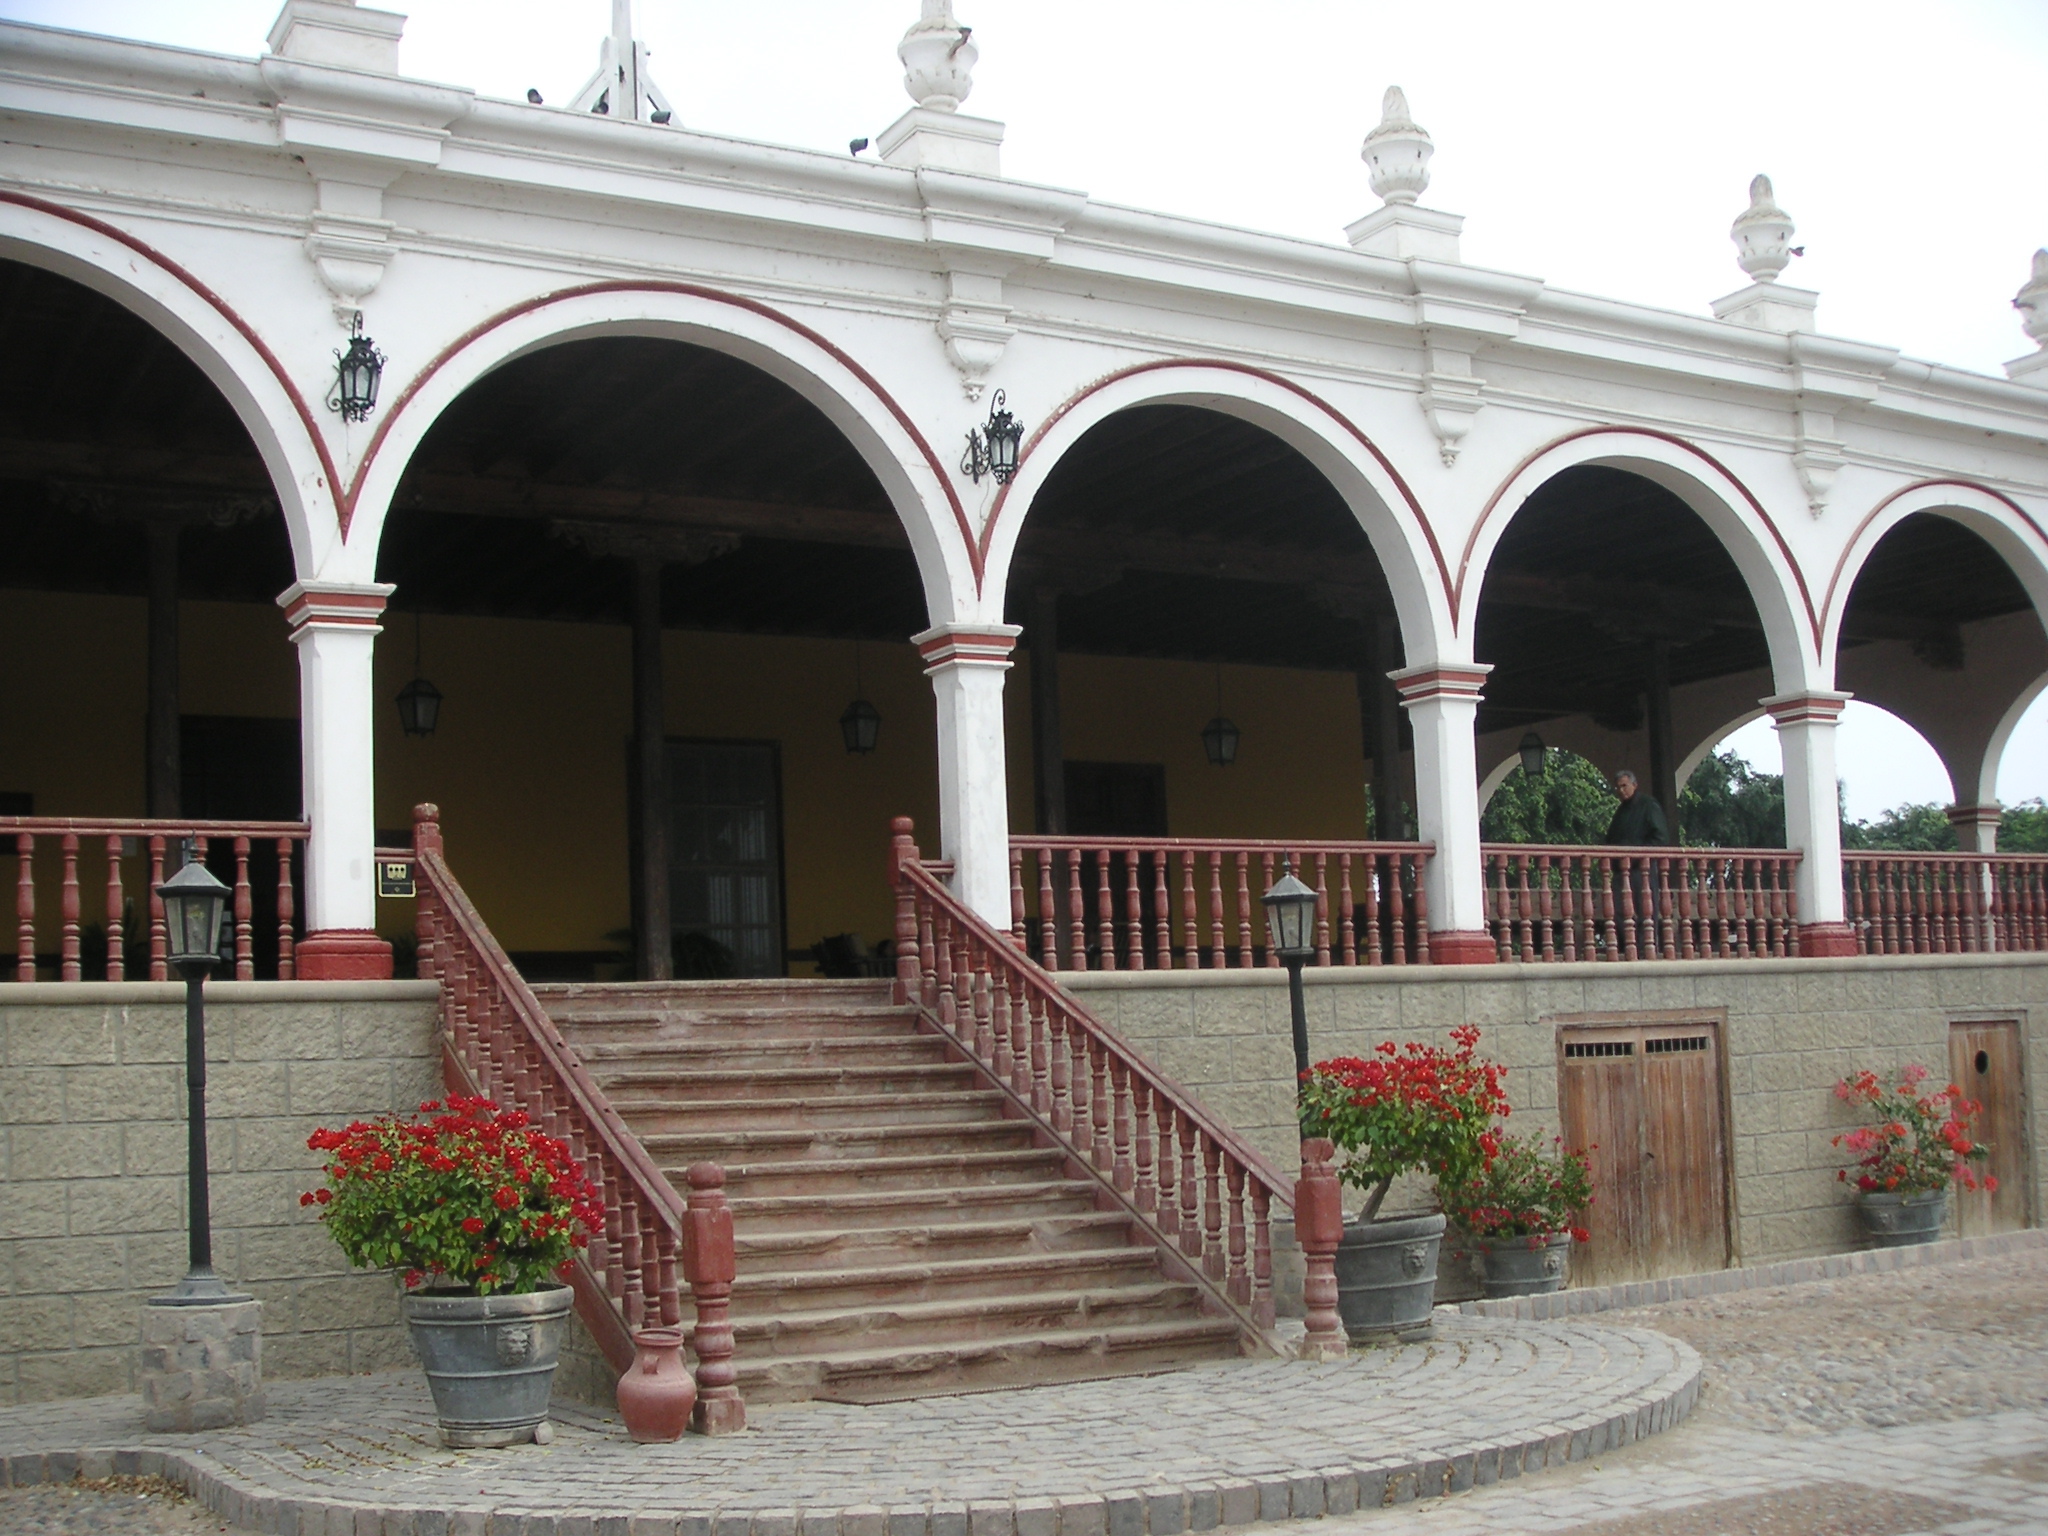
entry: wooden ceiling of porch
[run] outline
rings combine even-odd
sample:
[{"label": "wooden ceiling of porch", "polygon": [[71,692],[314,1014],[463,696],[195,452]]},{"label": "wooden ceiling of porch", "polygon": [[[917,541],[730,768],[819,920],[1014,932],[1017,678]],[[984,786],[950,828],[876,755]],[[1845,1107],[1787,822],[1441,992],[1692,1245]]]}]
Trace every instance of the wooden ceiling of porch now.
[{"label": "wooden ceiling of porch", "polygon": [[[711,350],[663,340],[607,339],[568,343],[519,359],[480,381],[435,425],[408,472],[384,538],[378,575],[399,585],[394,608],[624,624],[627,580],[589,525],[689,531],[701,562],[670,566],[665,582],[666,620],[675,627],[898,640],[926,624],[922,591],[906,538],[872,472],[820,411],[768,374]],[[1019,547],[1015,620],[1032,585],[1061,591],[1063,649],[1351,671],[1361,663],[1363,627],[1391,604],[1368,542],[1329,483],[1300,455],[1263,430],[1210,411],[1160,405],[1123,412],[1084,437],[1050,477]],[[268,603],[291,579],[290,553],[261,462],[231,408],[197,368],[148,324],[74,282],[0,260],[0,348],[17,363],[0,378],[0,586],[141,594],[148,564],[138,518],[173,518],[183,524],[183,590],[191,597]],[[1637,718],[1647,641],[1668,638],[1675,683],[1757,668],[1767,661],[1761,626],[1734,564],[1702,521],[1666,490],[1624,472],[1587,467],[1552,479],[1507,529],[1482,592],[1477,653],[1495,664],[1481,721],[1488,729],[1589,709],[1621,722]],[[1951,522],[1913,518],[1879,546],[1852,596],[1847,643],[1907,638],[1929,665],[1954,664],[1956,625],[2027,607],[2024,590],[1989,545]]]}]

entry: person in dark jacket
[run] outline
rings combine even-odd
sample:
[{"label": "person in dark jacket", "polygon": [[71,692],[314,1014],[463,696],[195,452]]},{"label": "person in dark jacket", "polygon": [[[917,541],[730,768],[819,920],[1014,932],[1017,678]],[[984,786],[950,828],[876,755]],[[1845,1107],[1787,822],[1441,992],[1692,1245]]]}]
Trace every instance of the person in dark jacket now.
[{"label": "person in dark jacket", "polygon": [[1655,797],[1641,791],[1635,775],[1626,769],[1615,775],[1615,788],[1621,802],[1610,824],[1604,841],[1610,845],[1639,846],[1667,846],[1670,842],[1669,828],[1664,811]]}]

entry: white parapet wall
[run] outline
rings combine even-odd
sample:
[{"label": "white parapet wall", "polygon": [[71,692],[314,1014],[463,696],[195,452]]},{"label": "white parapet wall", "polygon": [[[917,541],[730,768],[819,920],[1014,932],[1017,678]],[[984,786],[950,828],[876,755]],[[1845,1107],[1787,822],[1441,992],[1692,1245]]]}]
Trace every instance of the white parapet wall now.
[{"label": "white parapet wall", "polygon": [[[134,1390],[143,1301],[174,1284],[186,1267],[183,986],[176,983],[30,983],[0,989],[0,1362],[0,1404]],[[390,1111],[408,1113],[441,1091],[435,984],[428,982],[216,983],[207,989],[210,1179],[216,1266],[228,1280],[264,1302],[264,1372],[271,1379],[362,1372],[410,1363],[392,1280],[384,1274],[353,1273],[298,1195],[318,1184],[321,1159],[305,1146],[312,1129]]]},{"label": "white parapet wall", "polygon": [[[1685,1017],[1714,1023],[1725,1043],[1728,1171],[1732,1190],[1732,1264],[1749,1265],[1842,1252],[1863,1246],[1831,1138],[1858,1121],[1831,1091],[1837,1080],[1865,1066],[1886,1074],[1915,1061],[1947,1080],[1950,1024],[2003,1019],[2017,1023],[2024,1055],[2031,1225],[2041,1225],[2048,1164],[2048,954],[1780,960],[1308,969],[1306,995],[1312,1059],[1366,1054],[1381,1040],[1448,1043],[1449,1030],[1468,1021],[1483,1029],[1479,1052],[1506,1064],[1514,1130],[1558,1129],[1559,1028],[1564,1024]],[[1290,1087],[1292,1063],[1284,970],[1060,973],[1069,992],[1291,1174],[1299,1163]]]}]

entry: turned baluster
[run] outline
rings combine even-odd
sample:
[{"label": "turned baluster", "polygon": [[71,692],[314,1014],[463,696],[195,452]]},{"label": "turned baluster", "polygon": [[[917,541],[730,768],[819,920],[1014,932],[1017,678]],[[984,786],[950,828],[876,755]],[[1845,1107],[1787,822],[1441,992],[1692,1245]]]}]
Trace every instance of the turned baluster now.
[{"label": "turned baluster", "polygon": [[[1276,879],[1275,855],[1269,851],[1261,856],[1262,874],[1261,891],[1270,890]],[[1268,945],[1265,957],[1266,968],[1278,968],[1281,963],[1277,952]]]},{"label": "turned baluster", "polygon": [[1250,968],[1253,963],[1250,878],[1248,852],[1240,850],[1236,856],[1238,939],[1238,967]]},{"label": "turned baluster", "polygon": [[986,1020],[980,1016],[975,993],[977,980],[974,968],[973,945],[969,931],[964,924],[953,923],[948,926],[953,939],[952,976],[955,998],[954,1016],[963,1039],[981,1062],[986,1063],[990,1060],[989,1048],[992,1044],[985,1034]]},{"label": "turned baluster", "polygon": [[1614,961],[1620,957],[1619,936],[1614,897],[1614,862],[1611,855],[1595,855],[1596,873],[1600,885],[1599,898],[1599,928],[1603,946],[1603,958]]},{"label": "turned baluster", "polygon": [[1315,933],[1316,965],[1326,967],[1331,963],[1331,929],[1327,875],[1327,854],[1319,852],[1315,858],[1316,928]]},{"label": "turned baluster", "polygon": [[[295,900],[292,880],[294,840],[288,836],[277,838],[278,882],[276,897],[278,980],[295,979]],[[424,943],[416,944],[416,973],[419,979],[433,979],[432,959]],[[415,865],[415,886],[419,894],[416,904],[422,910],[426,905],[426,888],[422,873]],[[419,919],[416,912],[416,939]]]},{"label": "turned baluster", "polygon": [[1883,953],[1895,954],[1900,952],[1897,891],[1893,867],[1889,860],[1878,864],[1869,865],[1865,868],[1878,885],[1878,899],[1884,930],[1884,942]]},{"label": "turned baluster", "polygon": [[[938,915],[934,903],[921,895],[918,899],[919,940],[918,949],[920,961],[919,993],[923,1006],[936,1012],[942,1010],[941,997],[950,995],[950,961],[942,954],[937,938]],[[948,972],[945,983],[940,980],[942,968]]]},{"label": "turned baluster", "polygon": [[1051,1120],[1055,1130],[1065,1136],[1074,1132],[1075,1123],[1071,1081],[1072,1053],[1066,1014],[1061,1006],[1045,1004],[1041,999],[1040,1005],[1044,1010],[1049,1039],[1048,1046],[1049,1071],[1048,1081],[1051,1098]]},{"label": "turned baluster", "polygon": [[639,1220],[640,1212],[638,1198],[626,1196],[622,1190],[619,1202],[621,1239],[620,1265],[623,1294],[620,1298],[628,1327],[637,1330],[647,1323],[642,1287],[644,1283],[644,1266]]},{"label": "turned baluster", "polygon": [[681,1230],[682,1265],[694,1302],[695,1322],[689,1343],[696,1358],[697,1399],[691,1425],[700,1434],[719,1435],[745,1429],[745,1407],[738,1391],[729,1303],[737,1268],[732,1214],[723,1189],[725,1174],[718,1164],[705,1162],[691,1165],[686,1172],[690,1190]]},{"label": "turned baluster", "polygon": [[1623,954],[1627,960],[1634,961],[1640,958],[1638,915],[1636,897],[1638,861],[1634,856],[1622,856],[1618,861],[1621,874],[1620,887],[1620,914]]},{"label": "turned baluster", "polygon": [[[1659,856],[1656,862],[1657,884],[1653,893],[1653,899],[1658,915],[1659,958],[1676,958],[1678,946],[1673,868],[1671,856]],[[1681,879],[1685,866],[1682,859],[1679,865]]]},{"label": "turned baluster", "polygon": [[1213,968],[1221,969],[1227,966],[1223,886],[1222,882],[1223,856],[1219,853],[1211,853],[1207,857],[1211,946],[1210,963]]},{"label": "turned baluster", "polygon": [[1271,1192],[1262,1180],[1254,1180],[1251,1191],[1253,1222],[1253,1252],[1251,1308],[1255,1322],[1262,1328],[1271,1329],[1275,1321],[1275,1306],[1272,1283],[1272,1257],[1270,1211]]},{"label": "turned baluster", "polygon": [[123,841],[120,835],[110,835],[107,839],[106,930],[106,957],[105,976],[108,981],[117,982],[125,979],[124,929],[125,903],[121,864]]},{"label": "turned baluster", "polygon": [[1566,855],[1558,860],[1556,877],[1558,889],[1557,900],[1559,933],[1561,940],[1559,951],[1563,960],[1569,962],[1577,960],[1577,903],[1575,896],[1574,863],[1572,856]]},{"label": "turned baluster", "polygon": [[1556,958],[1552,858],[1544,853],[1536,858],[1536,878],[1533,894],[1536,905],[1534,913],[1536,952],[1544,962],[1550,962]]},{"label": "turned baluster", "polygon": [[1245,1205],[1246,1169],[1236,1158],[1227,1159],[1226,1170],[1228,1193],[1228,1264],[1227,1291],[1232,1300],[1244,1307],[1251,1301],[1251,1278],[1247,1262],[1248,1254]]},{"label": "turned baluster", "polygon": [[1105,1044],[1091,1036],[1083,1043],[1091,1091],[1090,1113],[1091,1157],[1098,1170],[1106,1174],[1113,1172],[1115,1165],[1115,1149],[1112,1126],[1110,1052]]},{"label": "turned baluster", "polygon": [[604,1275],[608,1295],[623,1308],[624,1300],[624,1226],[623,1205],[615,1171],[605,1159],[602,1163],[602,1184],[605,1213],[606,1250]]},{"label": "turned baluster", "polygon": [[1060,969],[1059,940],[1060,928],[1054,898],[1053,869],[1054,851],[1048,848],[1039,848],[1035,861],[1038,880],[1038,906],[1040,929],[1040,953],[1042,966],[1048,970]]},{"label": "turned baluster", "polygon": [[1340,855],[1339,865],[1340,891],[1339,905],[1342,964],[1348,967],[1356,967],[1357,961],[1354,898],[1351,880],[1352,856],[1347,852]]},{"label": "turned baluster", "polygon": [[1413,898],[1411,910],[1416,963],[1424,965],[1431,963],[1428,933],[1428,900],[1422,855],[1404,856],[1404,863],[1413,873]]},{"label": "turned baluster", "polygon": [[1131,1084],[1131,1144],[1134,1167],[1133,1201],[1143,1213],[1154,1214],[1157,1207],[1157,1184],[1153,1164],[1154,1147],[1151,1120],[1151,1086],[1140,1078]]},{"label": "turned baluster", "polygon": [[682,1322],[678,1281],[678,1237],[666,1221],[657,1219],[654,1225],[658,1264],[656,1279],[660,1324],[665,1327],[676,1327]]},{"label": "turned baluster", "polygon": [[81,906],[78,873],[79,840],[77,834],[66,832],[61,839],[62,865],[62,881],[60,901],[61,933],[60,977],[67,983],[81,980],[80,929]]},{"label": "turned baluster", "polygon": [[1021,994],[1027,1012],[1029,1087],[1030,1101],[1035,1111],[1043,1116],[1050,1115],[1053,1103],[1051,1081],[1052,1066],[1047,1023],[1048,1006],[1045,998],[1035,989],[1025,989]]},{"label": "turned baluster", "polygon": [[1183,949],[1182,960],[1184,968],[1191,970],[1200,968],[1200,943],[1198,909],[1194,875],[1197,856],[1193,850],[1182,852],[1180,859]]},{"label": "turned baluster", "polygon": [[1096,943],[1102,970],[1113,971],[1119,968],[1114,925],[1114,899],[1111,874],[1112,851],[1104,849],[1097,851]]},{"label": "turned baluster", "polygon": [[1020,1098],[1038,1107],[1035,1090],[1034,1041],[1029,1002],[1025,983],[1020,973],[1005,965],[1002,970],[999,984],[1007,1005],[1011,1055],[1011,1086]]},{"label": "turned baluster", "polygon": [[953,972],[954,956],[950,918],[944,911],[934,907],[930,915],[932,929],[928,936],[932,946],[933,963],[932,978],[935,994],[932,1000],[939,1019],[952,1032],[957,1024]]},{"label": "turned baluster", "polygon": [[1367,854],[1363,881],[1364,893],[1363,925],[1368,966],[1380,966],[1384,961],[1380,916],[1380,890],[1388,875],[1381,871],[1392,871],[1397,855]]},{"label": "turned baluster", "polygon": [[1120,1054],[1111,1053],[1108,1062],[1113,1106],[1113,1161],[1112,1184],[1120,1193],[1130,1194],[1136,1186],[1133,1159],[1133,1126],[1128,1064]]},{"label": "turned baluster", "polygon": [[1161,1230],[1170,1239],[1178,1236],[1179,1216],[1174,1134],[1175,1108],[1164,1090],[1152,1089],[1150,1094],[1156,1119],[1156,1159],[1152,1165],[1156,1185],[1155,1218]]},{"label": "turned baluster", "polygon": [[1178,1229],[1182,1253],[1191,1260],[1200,1258],[1202,1250],[1202,1229],[1197,1157],[1197,1127],[1184,1109],[1176,1112],[1180,1159],[1177,1181],[1180,1207]]},{"label": "turned baluster", "polygon": [[1012,846],[1009,853],[1011,908],[1011,931],[1013,940],[1020,951],[1029,952],[1026,940],[1026,924],[1023,881],[1022,874],[1023,852],[1019,847]]},{"label": "turned baluster", "polygon": [[[36,979],[35,929],[35,897],[33,876],[34,835],[22,831],[16,835],[16,847],[19,863],[17,887],[17,981],[32,982]],[[161,882],[160,878],[152,882],[152,889]],[[157,906],[161,927],[160,901]]]},{"label": "turned baluster", "polygon": [[1141,888],[1143,852],[1135,848],[1124,849],[1126,939],[1129,969],[1137,972],[1146,969],[1147,948],[1145,940],[1145,921]]},{"label": "turned baluster", "polygon": [[[1404,874],[1410,858],[1405,854],[1392,856],[1389,861],[1389,880],[1386,894],[1387,920],[1390,936],[1389,959],[1394,966],[1407,965],[1409,941],[1407,920],[1404,915]],[[1415,892],[1419,903],[1421,895],[1421,885],[1418,871]],[[1417,955],[1419,960],[1426,962],[1426,949]]]},{"label": "turned baluster", "polygon": [[1202,1138],[1203,1172],[1203,1265],[1205,1274],[1212,1280],[1223,1281],[1227,1275],[1227,1260],[1224,1245],[1220,1145],[1207,1135]]},{"label": "turned baluster", "polygon": [[165,839],[162,835],[153,835],[149,840],[150,871],[148,884],[150,979],[156,981],[169,980],[167,922],[163,901],[157,890],[164,883]]},{"label": "turned baluster", "polygon": [[1157,849],[1152,852],[1153,882],[1151,922],[1155,925],[1154,940],[1156,968],[1163,971],[1173,969],[1173,909],[1169,886],[1169,850]]},{"label": "turned baluster", "polygon": [[1069,968],[1085,971],[1089,969],[1085,903],[1082,881],[1083,854],[1079,849],[1068,850],[1068,908],[1070,943]]},{"label": "turned baluster", "polygon": [[978,1060],[991,1066],[998,1081],[1009,1081],[1013,1078],[1014,1065],[1006,1005],[997,1004],[987,958],[977,943],[970,950],[972,972],[972,999],[974,1014],[974,1047]]},{"label": "turned baluster", "polygon": [[237,980],[254,980],[253,946],[253,904],[249,873],[250,838],[238,835],[233,841],[236,872],[233,891],[234,935]]}]

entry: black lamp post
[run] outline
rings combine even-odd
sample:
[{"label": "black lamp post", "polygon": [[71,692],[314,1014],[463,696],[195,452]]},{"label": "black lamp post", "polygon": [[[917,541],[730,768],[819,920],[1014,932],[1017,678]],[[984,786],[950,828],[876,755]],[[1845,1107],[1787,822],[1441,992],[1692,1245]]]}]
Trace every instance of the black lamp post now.
[{"label": "black lamp post", "polygon": [[962,472],[968,473],[977,484],[984,474],[991,474],[998,484],[1008,484],[1018,465],[1023,427],[1021,421],[1007,410],[1005,392],[998,389],[992,400],[990,415],[985,428],[973,428],[967,435],[967,446],[961,465]]},{"label": "black lamp post", "polygon": [[229,1292],[212,1267],[205,1104],[206,1060],[203,983],[218,961],[228,890],[195,859],[156,889],[165,912],[169,960],[186,982],[186,1067],[188,1098],[188,1271],[171,1292],[150,1299],[152,1305],[221,1305],[251,1301],[251,1296]]},{"label": "black lamp post", "polygon": [[1269,946],[1288,970],[1297,1095],[1301,1081],[1311,1069],[1302,970],[1314,953],[1313,928],[1317,897],[1315,891],[1284,868],[1281,878],[1261,897],[1267,923]]},{"label": "black lamp post", "polygon": [[353,318],[350,341],[346,351],[336,353],[337,377],[327,402],[330,408],[342,414],[345,421],[364,422],[375,407],[385,357],[363,333],[361,312],[357,311]]},{"label": "black lamp post", "polygon": [[1532,779],[1543,776],[1546,770],[1546,749],[1543,740],[1535,730],[1526,732],[1518,747],[1521,768],[1525,776]]}]

